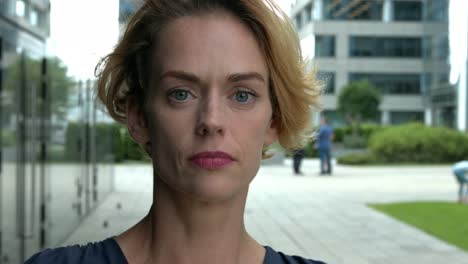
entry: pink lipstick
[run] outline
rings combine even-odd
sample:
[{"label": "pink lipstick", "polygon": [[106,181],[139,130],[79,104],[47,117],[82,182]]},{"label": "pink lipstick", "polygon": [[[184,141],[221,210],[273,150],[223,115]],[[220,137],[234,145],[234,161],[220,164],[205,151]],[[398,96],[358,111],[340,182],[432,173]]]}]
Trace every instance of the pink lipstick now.
[{"label": "pink lipstick", "polygon": [[221,168],[225,167],[234,161],[234,159],[228,154],[224,152],[220,151],[209,151],[205,152],[201,152],[194,155],[189,158],[190,161],[197,166],[204,169],[211,170],[221,169]]}]

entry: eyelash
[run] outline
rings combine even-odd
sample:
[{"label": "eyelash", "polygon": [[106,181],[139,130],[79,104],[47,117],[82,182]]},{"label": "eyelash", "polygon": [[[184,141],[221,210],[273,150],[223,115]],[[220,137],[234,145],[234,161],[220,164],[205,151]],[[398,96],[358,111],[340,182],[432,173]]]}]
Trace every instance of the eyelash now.
[{"label": "eyelash", "polygon": [[[181,103],[187,101],[185,100],[179,100],[175,99],[175,93],[180,92],[186,92],[188,95],[193,97],[196,98],[190,91],[189,89],[185,89],[177,88],[168,92],[168,97],[172,97],[175,101]],[[255,99],[259,97],[255,92],[249,89],[243,88],[236,88],[236,89],[235,93],[230,97],[235,97],[239,92],[246,93],[251,96]],[[248,103],[238,102],[241,104],[246,104]]]},{"label": "eyelash", "polygon": [[187,89],[175,88],[177,89],[173,89],[168,92],[167,95],[171,100],[177,103],[182,103],[186,101],[187,100],[180,101],[182,100],[178,100],[175,98],[175,94],[178,92],[186,92],[188,96],[190,96],[194,98],[197,98],[189,91],[191,90]]},{"label": "eyelash", "polygon": [[[250,100],[254,100],[259,97],[258,96],[255,92],[249,89],[245,89],[237,88],[235,94],[234,92],[234,97],[237,93],[241,92],[246,93],[251,96],[254,98]],[[245,103],[244,103],[238,102],[242,104],[246,104],[249,102]]]}]

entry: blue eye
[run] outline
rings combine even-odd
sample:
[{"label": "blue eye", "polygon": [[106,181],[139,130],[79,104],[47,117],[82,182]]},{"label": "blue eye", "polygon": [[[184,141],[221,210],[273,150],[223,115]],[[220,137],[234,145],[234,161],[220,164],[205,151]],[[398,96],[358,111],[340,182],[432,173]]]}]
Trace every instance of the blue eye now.
[{"label": "blue eye", "polygon": [[247,103],[254,99],[251,97],[256,97],[256,96],[253,92],[243,91],[237,91],[235,95],[235,100],[240,103]]},{"label": "blue eye", "polygon": [[189,92],[185,90],[181,90],[180,89],[172,91],[169,95],[173,98],[178,101],[185,101],[187,100],[189,96]]}]

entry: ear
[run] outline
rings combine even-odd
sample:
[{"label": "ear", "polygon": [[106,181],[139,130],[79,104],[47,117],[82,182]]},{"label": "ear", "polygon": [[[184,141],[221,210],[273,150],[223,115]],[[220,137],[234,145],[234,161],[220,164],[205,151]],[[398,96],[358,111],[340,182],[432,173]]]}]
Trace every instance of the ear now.
[{"label": "ear", "polygon": [[267,147],[277,140],[278,138],[278,132],[279,122],[277,118],[278,117],[273,116],[270,121],[269,124],[269,125],[266,130],[264,142],[263,146],[266,147]]},{"label": "ear", "polygon": [[146,119],[144,115],[143,106],[139,104],[137,99],[131,96],[127,100],[127,127],[130,135],[139,145],[144,146],[150,141],[148,123],[147,125]]}]

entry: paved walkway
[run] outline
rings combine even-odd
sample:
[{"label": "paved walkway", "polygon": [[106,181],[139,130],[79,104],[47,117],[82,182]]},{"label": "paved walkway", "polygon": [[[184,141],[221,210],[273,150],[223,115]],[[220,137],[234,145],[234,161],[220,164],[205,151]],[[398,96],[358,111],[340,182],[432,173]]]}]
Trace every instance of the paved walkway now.
[{"label": "paved walkway", "polygon": [[[364,167],[336,166],[333,177],[322,177],[317,174],[318,160],[306,160],[303,165],[304,177],[292,176],[291,161],[287,160],[283,166],[275,165],[263,166],[252,184],[246,209],[245,218],[246,225],[251,234],[261,243],[291,254],[297,254],[325,261],[330,264],[387,264],[391,263],[408,264],[422,263],[429,264],[449,263],[468,264],[468,253],[448,244],[410,226],[398,221],[367,207],[365,203],[424,200],[456,201],[457,186],[448,166],[426,166]],[[102,239],[118,234],[135,223],[147,213],[151,202],[152,171],[149,166],[136,165],[116,166],[116,190],[72,235],[65,244],[83,243]]]}]

